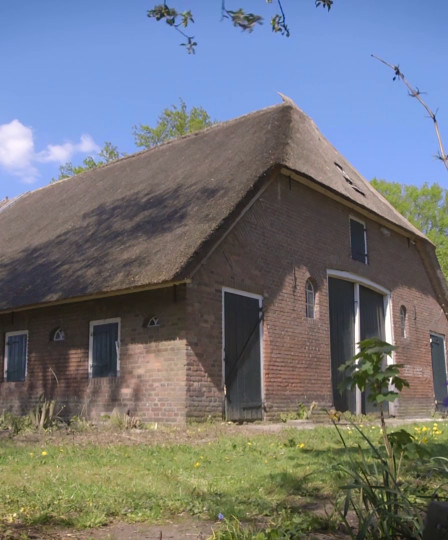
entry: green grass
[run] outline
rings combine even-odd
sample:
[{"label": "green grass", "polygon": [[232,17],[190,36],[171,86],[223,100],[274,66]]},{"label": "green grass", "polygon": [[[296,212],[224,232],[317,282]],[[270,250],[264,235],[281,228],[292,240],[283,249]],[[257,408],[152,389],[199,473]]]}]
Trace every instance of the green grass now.
[{"label": "green grass", "polygon": [[[13,439],[0,441],[0,524],[21,523],[34,526],[51,525],[85,528],[99,526],[116,519],[128,522],[142,521],[159,522],[179,514],[198,515],[206,519],[216,519],[218,513],[247,522],[267,519],[284,511],[293,511],[318,498],[336,500],[343,477],[336,470],[337,465],[349,461],[333,427],[320,427],[312,430],[300,431],[290,429],[274,435],[227,436],[225,431],[217,438],[205,443],[175,444],[168,442],[157,444],[83,444],[27,443]],[[440,423],[442,434],[430,436],[425,444],[438,455],[448,456],[448,426]],[[422,469],[415,477],[416,488],[429,492],[439,479],[435,475],[429,476]],[[343,428],[348,441],[352,441],[354,453],[361,439],[354,431]],[[367,431],[375,441],[379,438],[379,430],[368,427]],[[417,470],[413,462],[405,474],[412,475]]]}]

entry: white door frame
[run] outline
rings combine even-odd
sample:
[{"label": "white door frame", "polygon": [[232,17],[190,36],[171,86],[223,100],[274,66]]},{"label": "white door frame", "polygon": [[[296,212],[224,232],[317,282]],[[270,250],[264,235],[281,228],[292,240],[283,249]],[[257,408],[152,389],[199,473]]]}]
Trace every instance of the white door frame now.
[{"label": "white door frame", "polygon": [[[263,296],[258,294],[251,293],[244,291],[228,287],[222,287],[222,388],[225,393],[225,293],[230,293],[251,298],[258,300],[260,310],[263,308]],[[264,352],[263,341],[264,343],[263,334],[263,321],[260,321],[259,326],[260,354],[260,366],[261,388],[262,413],[264,418],[265,389],[264,380]]]},{"label": "white door frame", "polygon": [[[383,297],[384,307],[385,341],[391,344],[394,344],[392,314],[392,306],[391,291],[370,280],[356,274],[349,272],[327,269],[327,291],[328,289],[328,278],[332,277],[343,280],[352,282],[354,285],[354,302],[355,324],[355,355],[359,352],[359,343],[361,334],[361,330],[359,292],[359,288],[361,285],[381,294]],[[362,397],[360,389],[356,388],[356,414],[359,415],[362,413]],[[387,357],[387,364],[390,365],[395,363],[394,353]],[[395,402],[389,404],[389,409],[391,414],[395,414]]]}]

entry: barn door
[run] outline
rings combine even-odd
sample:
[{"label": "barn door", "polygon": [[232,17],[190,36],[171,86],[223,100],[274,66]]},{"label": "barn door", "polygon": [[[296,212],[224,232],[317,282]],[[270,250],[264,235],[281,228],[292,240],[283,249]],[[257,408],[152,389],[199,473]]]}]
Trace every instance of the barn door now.
[{"label": "barn door", "polygon": [[[384,301],[384,296],[377,292],[363,286],[359,286],[360,306],[360,339],[362,340],[376,337],[385,340],[385,324]],[[367,399],[368,393],[363,392],[361,409],[363,414],[379,411],[375,405]]]},{"label": "barn door", "polygon": [[433,374],[433,380],[435,400],[437,410],[444,410],[443,401],[447,396],[447,378],[445,358],[445,341],[443,336],[432,334],[430,335],[431,345],[431,350]]},{"label": "barn door", "polygon": [[261,332],[262,312],[259,299],[225,291],[224,296],[224,365],[226,404],[226,419],[236,421],[262,419],[261,361],[261,345],[260,340]]},{"label": "barn door", "polygon": [[338,386],[341,381],[345,378],[345,375],[339,371],[339,367],[348,360],[355,354],[355,324],[354,301],[354,283],[347,281],[334,278],[328,278],[329,290],[330,333],[331,355],[331,372],[332,378],[333,400],[335,408],[339,411],[348,411],[356,413],[356,395],[355,391],[348,391],[340,392]]}]

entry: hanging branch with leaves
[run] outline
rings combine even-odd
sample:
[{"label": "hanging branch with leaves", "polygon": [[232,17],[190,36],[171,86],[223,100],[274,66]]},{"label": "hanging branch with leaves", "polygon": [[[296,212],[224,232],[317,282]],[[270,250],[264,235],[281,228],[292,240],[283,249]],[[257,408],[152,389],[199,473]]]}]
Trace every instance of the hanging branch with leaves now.
[{"label": "hanging branch with leaves", "polygon": [[[167,1],[165,0],[163,4],[157,4],[152,9],[147,11],[147,16],[158,21],[164,20],[171,27],[181,34],[187,40],[180,44],[186,48],[188,54],[195,54],[198,43],[193,35],[187,34],[185,30],[189,25],[194,23],[194,19],[191,10],[180,12],[174,8],[167,5]],[[222,0],[221,7],[221,11],[222,19],[226,19],[231,21],[233,26],[250,33],[255,29],[256,25],[263,25],[263,16],[254,13],[246,12],[242,7],[234,10],[227,9],[225,0]],[[271,28],[274,33],[278,33],[286,37],[290,37],[290,31],[286,22],[286,17],[281,0],[277,0],[279,12],[274,14],[271,18]],[[314,0],[316,8],[321,6],[329,11],[331,8],[334,0]],[[272,3],[274,0],[266,0],[267,3]]]},{"label": "hanging branch with leaves", "polygon": [[445,152],[437,120],[436,115],[425,102],[422,97],[422,93],[418,87],[413,87],[405,77],[398,65],[394,65],[373,54],[371,56],[393,70],[395,74],[392,80],[401,80],[405,85],[407,87],[409,96],[416,99],[426,110],[433,123],[437,138],[439,147],[439,153],[435,156],[444,163],[445,167],[448,172],[448,154]]}]

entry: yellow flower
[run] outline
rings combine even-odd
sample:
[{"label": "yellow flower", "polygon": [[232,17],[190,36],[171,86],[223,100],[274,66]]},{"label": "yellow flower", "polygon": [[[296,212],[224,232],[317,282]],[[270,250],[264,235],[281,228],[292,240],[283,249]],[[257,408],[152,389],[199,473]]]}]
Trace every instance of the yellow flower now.
[{"label": "yellow flower", "polygon": [[420,429],[424,432],[428,431],[428,428],[425,426],[424,426]]},{"label": "yellow flower", "polygon": [[47,452],[46,451],[42,451],[41,455],[44,456],[48,455],[47,454]]},{"label": "yellow flower", "polygon": [[376,426],[372,426],[371,429],[374,430],[376,429]]},{"label": "yellow flower", "polygon": [[353,431],[352,433],[352,430],[349,430],[348,433],[350,435],[352,435]]},{"label": "yellow flower", "polygon": [[31,452],[28,454],[32,457],[35,455],[33,454],[35,453]]},{"label": "yellow flower", "polygon": [[437,425],[434,425],[432,429],[434,430],[432,431],[437,431],[438,430]]},{"label": "yellow flower", "polygon": [[197,468],[202,464],[200,462],[196,462],[194,465],[195,468]]},{"label": "yellow flower", "polygon": [[251,446],[252,444],[253,443],[249,441],[247,444],[247,445]]},{"label": "yellow flower", "polygon": [[427,437],[423,437],[422,441],[420,441],[424,444],[428,441]]},{"label": "yellow flower", "polygon": [[418,427],[414,427],[414,429],[416,432],[420,432],[420,428]]},{"label": "yellow flower", "polygon": [[300,448],[304,448],[305,447],[305,443],[301,442],[303,443],[298,444],[297,446]]}]

